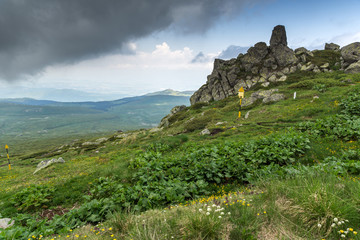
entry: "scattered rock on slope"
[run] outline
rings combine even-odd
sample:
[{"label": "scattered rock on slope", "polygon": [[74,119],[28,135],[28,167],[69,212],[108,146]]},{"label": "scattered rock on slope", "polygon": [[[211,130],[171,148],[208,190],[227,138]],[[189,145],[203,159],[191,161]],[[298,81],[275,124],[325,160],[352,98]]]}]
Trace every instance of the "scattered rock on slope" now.
[{"label": "scattered rock on slope", "polygon": [[41,161],[37,166],[37,168],[34,172],[33,174],[34,174],[42,169],[43,169],[49,166],[54,163],[65,163],[64,159],[61,157],[57,159],[55,158],[48,160]]}]

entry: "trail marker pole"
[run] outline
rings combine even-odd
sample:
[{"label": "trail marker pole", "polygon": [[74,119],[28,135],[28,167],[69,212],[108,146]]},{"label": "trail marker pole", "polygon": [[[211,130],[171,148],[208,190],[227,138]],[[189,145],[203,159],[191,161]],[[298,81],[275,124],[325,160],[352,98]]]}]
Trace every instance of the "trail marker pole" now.
[{"label": "trail marker pole", "polygon": [[244,97],[244,91],[243,87],[241,87],[238,92],[239,100],[240,98],[239,107],[239,112],[238,117],[240,120],[241,116],[241,108],[242,100]]},{"label": "trail marker pole", "polygon": [[9,170],[11,170],[11,165],[9,155],[8,149],[9,149],[8,145],[5,145],[5,147],[7,154],[8,162]]}]

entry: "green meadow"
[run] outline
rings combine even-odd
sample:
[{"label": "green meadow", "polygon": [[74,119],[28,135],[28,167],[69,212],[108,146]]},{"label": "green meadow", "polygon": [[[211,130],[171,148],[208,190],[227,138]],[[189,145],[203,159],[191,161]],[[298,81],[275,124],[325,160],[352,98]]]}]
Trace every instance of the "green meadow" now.
[{"label": "green meadow", "polygon": [[[289,75],[286,82],[270,84],[266,89],[277,89],[286,96],[285,100],[265,104],[260,101],[242,108],[242,119],[237,119],[239,99],[235,96],[219,101],[195,104],[173,115],[169,120],[170,126],[163,129],[151,129],[147,126],[137,130],[130,127],[124,133],[109,131],[105,127],[96,132],[91,132],[83,117],[91,115],[91,124],[95,124],[97,109],[93,108],[80,117],[78,126],[86,130],[77,132],[78,136],[69,134],[66,130],[69,124],[59,121],[59,134],[34,135],[42,124],[40,120],[30,126],[13,124],[13,135],[3,137],[7,143],[12,140],[17,132],[30,132],[28,138],[9,144],[12,169],[8,170],[6,157],[3,153],[0,171],[0,217],[13,219],[15,224],[0,233],[0,239],[103,239],[107,240],[132,239],[294,239],[360,239],[360,106],[360,74],[345,74],[339,71],[328,73],[296,72]],[[61,157],[66,163],[56,163],[34,174],[37,164],[43,160]],[[245,98],[260,89],[260,85],[245,93]],[[150,109],[141,114],[155,121]],[[199,134],[206,128],[211,132],[206,135]],[[116,107],[103,114],[113,114]],[[124,122],[134,121],[128,117]],[[16,115],[17,104],[12,115]],[[16,143],[25,144],[23,148]]]}]

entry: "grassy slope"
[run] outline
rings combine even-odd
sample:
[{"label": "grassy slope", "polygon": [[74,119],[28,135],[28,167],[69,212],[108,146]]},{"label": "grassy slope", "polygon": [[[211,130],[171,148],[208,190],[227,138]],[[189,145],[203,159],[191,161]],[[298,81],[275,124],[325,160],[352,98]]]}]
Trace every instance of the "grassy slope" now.
[{"label": "grassy slope", "polygon": [[55,144],[60,145],[70,139],[89,137],[89,135],[98,136],[118,130],[131,130],[156,126],[164,115],[169,112],[172,107],[176,105],[189,104],[189,97],[157,95],[158,96],[146,96],[127,98],[114,101],[102,102],[72,103],[33,101],[35,105],[30,105],[32,101],[25,102],[26,105],[10,103],[0,103],[0,110],[1,114],[0,119],[0,141],[7,144],[12,147],[12,154],[19,155],[35,151],[41,149],[45,149]]},{"label": "grassy slope", "polygon": [[[12,172],[5,167],[0,168],[0,203],[2,215],[12,217],[17,213],[17,209],[9,201],[10,197],[20,190],[32,184],[48,184],[57,188],[48,208],[70,209],[85,203],[82,197],[99,177],[116,177],[126,184],[134,181],[131,176],[134,170],[128,169],[129,161],[136,158],[148,145],[157,142],[162,142],[174,147],[164,156],[175,157],[186,152],[188,147],[192,145],[202,146],[215,145],[224,141],[244,142],[277,132],[283,133],[285,127],[289,127],[303,121],[310,121],[338,113],[337,103],[350,92],[359,89],[359,77],[337,73],[312,76],[302,73],[296,73],[291,76],[285,84],[268,88],[278,87],[280,93],[284,93],[288,99],[272,104],[256,104],[243,109],[243,116],[250,111],[248,119],[237,120],[238,99],[234,97],[204,105],[195,105],[175,115],[170,121],[174,124],[169,128],[159,132],[152,132],[148,130],[135,131],[124,137],[113,137],[97,148],[85,149],[77,143],[66,151],[62,151],[61,156],[66,160],[66,164],[54,165],[34,175],[32,173],[41,158],[14,158]],[[106,222],[104,228],[88,226],[68,235],[77,240],[76,234],[89,239],[97,239],[100,234],[102,239],[177,239],[320,239],[325,236],[329,239],[337,239],[340,235],[335,231],[331,232],[329,225],[334,217],[342,218],[347,217],[350,222],[347,226],[356,230],[360,227],[359,210],[359,202],[354,196],[360,193],[358,178],[338,180],[334,175],[300,175],[285,181],[276,179],[264,181],[259,180],[247,188],[238,186],[236,191],[227,196],[220,185],[218,193],[166,210],[154,210],[139,214],[117,213]],[[359,149],[359,142],[334,141],[326,138],[319,141],[312,141],[312,147],[302,158],[304,162],[321,161],[326,157],[336,155],[344,148]],[[213,212],[209,216],[199,213],[199,208],[205,209],[204,204],[208,201],[212,205],[217,198],[225,214],[231,213],[219,219],[220,212]],[[199,132],[205,127],[218,134],[201,136]],[[294,91],[297,91],[297,100],[292,98]],[[353,78],[352,83],[342,81],[349,78]],[[306,82],[306,78],[316,78],[310,81]],[[321,224],[323,228],[318,228],[316,224]],[[247,92],[246,97],[253,93]],[[63,239],[68,238],[62,234]],[[299,79],[303,84],[298,84]]]}]

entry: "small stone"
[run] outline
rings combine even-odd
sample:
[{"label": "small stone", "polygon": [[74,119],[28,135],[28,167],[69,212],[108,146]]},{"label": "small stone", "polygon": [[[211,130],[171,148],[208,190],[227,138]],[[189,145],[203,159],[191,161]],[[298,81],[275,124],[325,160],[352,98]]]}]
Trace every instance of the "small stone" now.
[{"label": "small stone", "polygon": [[205,129],[201,131],[200,135],[209,135],[212,133],[207,129]]},{"label": "small stone", "polygon": [[279,77],[281,78],[277,80],[280,82],[282,82],[287,80],[287,76],[283,75],[285,76]]},{"label": "small stone", "polygon": [[271,82],[265,82],[261,84],[261,86],[266,87],[268,87],[270,83]]},{"label": "small stone", "polygon": [[271,75],[268,80],[268,81],[272,82],[276,82],[277,78],[276,79],[276,75]]},{"label": "small stone", "polygon": [[321,64],[320,68],[328,68],[329,67],[329,63],[326,63],[322,65]]},{"label": "small stone", "polygon": [[245,119],[247,119],[248,118],[251,111],[250,109],[245,115]]},{"label": "small stone", "polygon": [[2,218],[4,219],[0,219],[0,227],[1,229],[5,229],[9,227],[13,226],[15,221],[13,220],[12,222],[10,218]]}]

